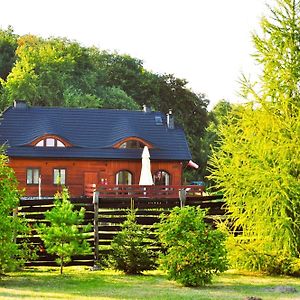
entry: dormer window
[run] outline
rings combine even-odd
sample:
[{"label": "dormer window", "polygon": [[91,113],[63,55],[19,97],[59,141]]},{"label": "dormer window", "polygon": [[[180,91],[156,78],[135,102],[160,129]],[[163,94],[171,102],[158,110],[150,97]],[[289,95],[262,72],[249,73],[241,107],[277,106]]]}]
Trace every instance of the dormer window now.
[{"label": "dormer window", "polygon": [[66,145],[64,143],[57,139],[56,138],[48,137],[49,138],[45,138],[41,140],[37,143],[34,145],[37,147],[66,147]]},{"label": "dormer window", "polygon": [[151,149],[154,147],[148,142],[143,140],[143,139],[136,137],[131,137],[124,139],[116,144],[115,145],[114,147],[116,148],[123,149],[142,149],[145,147],[143,146],[148,146],[149,149]]},{"label": "dormer window", "polygon": [[143,149],[145,145],[145,144],[138,140],[128,140],[126,141],[119,146],[119,148],[128,149]]}]

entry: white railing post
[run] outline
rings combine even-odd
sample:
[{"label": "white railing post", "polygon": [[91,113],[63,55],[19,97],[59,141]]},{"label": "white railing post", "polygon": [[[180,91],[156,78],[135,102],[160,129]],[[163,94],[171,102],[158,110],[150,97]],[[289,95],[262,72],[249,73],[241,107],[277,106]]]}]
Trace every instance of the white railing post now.
[{"label": "white railing post", "polygon": [[93,270],[98,270],[99,268],[98,264],[99,260],[99,224],[98,219],[99,201],[99,192],[95,190],[96,185],[94,185],[93,197],[94,211],[94,263]]}]

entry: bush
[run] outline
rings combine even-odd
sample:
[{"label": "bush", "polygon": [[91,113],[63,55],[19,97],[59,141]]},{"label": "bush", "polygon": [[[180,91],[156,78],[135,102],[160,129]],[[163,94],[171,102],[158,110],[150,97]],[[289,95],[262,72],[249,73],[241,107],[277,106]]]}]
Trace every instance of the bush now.
[{"label": "bush", "polygon": [[300,259],[292,256],[290,253],[285,253],[282,251],[277,251],[270,249],[259,239],[251,242],[243,237],[236,237],[229,235],[226,244],[228,251],[228,256],[230,264],[233,268],[250,270],[251,271],[260,271],[265,272],[272,275],[285,275],[300,276]]},{"label": "bush", "polygon": [[8,157],[3,154],[3,150],[0,146],[0,276],[6,272],[14,270],[22,266],[27,259],[31,257],[31,252],[26,243],[20,244],[16,243],[16,238],[19,234],[23,236],[29,234],[29,229],[25,221],[17,216],[16,211],[19,204],[20,193],[18,190],[18,184],[13,169],[8,166]]},{"label": "bush", "polygon": [[226,270],[227,266],[226,250],[224,244],[225,240],[225,236],[220,230],[213,230],[203,221],[207,211],[197,208],[187,206],[183,208],[177,207],[173,209],[169,216],[163,216],[160,224],[158,224],[158,232],[160,240],[165,250],[165,254],[161,255],[160,260],[161,266],[168,272],[169,278],[174,280],[186,286],[202,286],[206,284],[211,283],[213,275]]},{"label": "bush", "polygon": [[137,224],[136,219],[136,210],[130,210],[127,215],[127,217],[121,227],[121,231],[115,236],[111,244],[112,249],[112,253],[110,257],[111,264],[115,269],[123,271],[127,274],[140,274],[142,271],[154,269],[155,265],[153,252],[149,248],[149,244],[146,243],[147,235],[147,231],[143,229],[141,225]]}]

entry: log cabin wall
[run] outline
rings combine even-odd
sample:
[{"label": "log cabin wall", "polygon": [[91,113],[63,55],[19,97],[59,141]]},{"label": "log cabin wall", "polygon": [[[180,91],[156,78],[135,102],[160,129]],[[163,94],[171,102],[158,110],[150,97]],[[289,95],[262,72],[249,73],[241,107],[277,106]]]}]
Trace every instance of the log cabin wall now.
[{"label": "log cabin wall", "polygon": [[[70,193],[72,197],[79,197],[84,195],[85,188],[85,184],[100,183],[101,179],[106,180],[108,184],[116,184],[116,173],[122,170],[126,170],[132,173],[133,177],[133,184],[138,184],[141,170],[141,160],[122,161],[118,160],[111,161],[105,160],[86,160],[82,159],[78,160],[58,159],[38,159],[14,158],[10,157],[10,166],[15,170],[16,176],[19,182],[19,188],[25,190],[25,196],[38,196],[38,184],[26,184],[27,169],[39,169],[39,173],[41,176],[41,196],[52,196],[61,188],[54,183],[53,173],[54,169],[66,169],[66,185],[69,189]],[[151,161],[151,168],[152,174],[159,170],[167,171],[170,175],[170,184],[175,185],[182,185],[182,162],[176,161]]]}]

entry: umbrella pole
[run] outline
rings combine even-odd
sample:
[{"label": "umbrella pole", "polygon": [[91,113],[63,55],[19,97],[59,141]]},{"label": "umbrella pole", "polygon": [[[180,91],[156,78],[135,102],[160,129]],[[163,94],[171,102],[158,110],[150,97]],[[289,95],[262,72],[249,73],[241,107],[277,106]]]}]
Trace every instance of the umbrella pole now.
[{"label": "umbrella pole", "polygon": [[131,211],[135,210],[134,209],[134,200],[135,199],[131,198],[130,207]]}]

